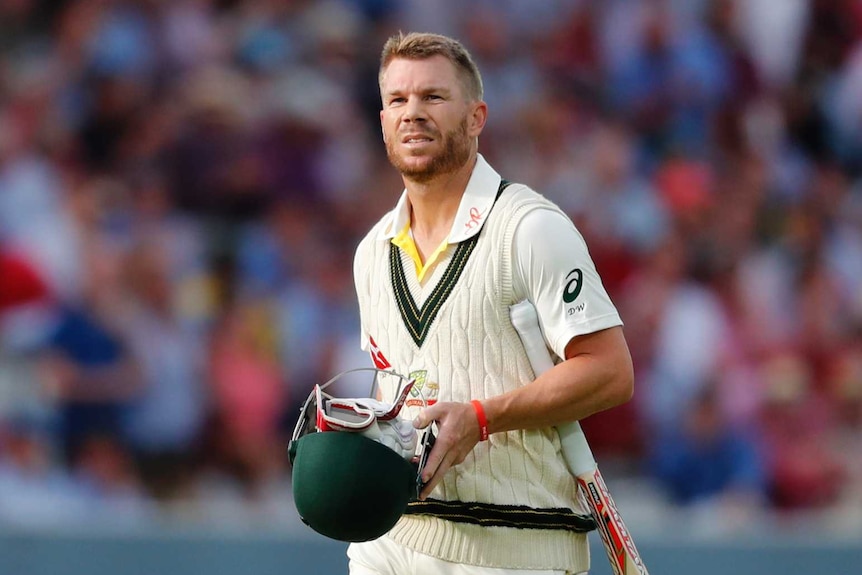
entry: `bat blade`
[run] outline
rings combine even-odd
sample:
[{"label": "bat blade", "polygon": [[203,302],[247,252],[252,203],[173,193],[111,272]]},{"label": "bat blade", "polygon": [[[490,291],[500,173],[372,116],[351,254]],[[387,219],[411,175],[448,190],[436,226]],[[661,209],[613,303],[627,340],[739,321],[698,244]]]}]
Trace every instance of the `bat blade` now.
[{"label": "bat blade", "polygon": [[597,524],[597,528],[608,558],[615,575],[648,575],[645,565],[602,477],[597,467],[593,472],[586,473],[577,477],[580,494]]},{"label": "bat blade", "polygon": [[[579,423],[575,421],[558,427],[563,457],[570,472],[575,478],[578,485],[580,498],[585,504],[596,523],[598,532],[615,575],[649,575],[631,536],[609,492]],[[525,300],[510,307],[510,318],[524,346],[536,377],[554,365],[544,341],[535,308],[530,301]]]}]

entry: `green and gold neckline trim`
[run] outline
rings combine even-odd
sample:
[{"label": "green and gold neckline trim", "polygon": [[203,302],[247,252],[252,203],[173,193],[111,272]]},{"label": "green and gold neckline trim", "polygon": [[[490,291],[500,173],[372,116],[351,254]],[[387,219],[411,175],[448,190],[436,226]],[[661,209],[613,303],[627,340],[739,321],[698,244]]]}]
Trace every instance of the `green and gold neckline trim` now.
[{"label": "green and gold neckline trim", "polygon": [[[438,312],[453,291],[479,239],[481,232],[459,243],[443,275],[421,308],[417,305],[410,292],[400,253],[401,249],[394,244],[390,244],[390,273],[395,299],[405,326],[417,346],[421,347]],[[507,180],[502,180],[495,201],[509,184]]]}]

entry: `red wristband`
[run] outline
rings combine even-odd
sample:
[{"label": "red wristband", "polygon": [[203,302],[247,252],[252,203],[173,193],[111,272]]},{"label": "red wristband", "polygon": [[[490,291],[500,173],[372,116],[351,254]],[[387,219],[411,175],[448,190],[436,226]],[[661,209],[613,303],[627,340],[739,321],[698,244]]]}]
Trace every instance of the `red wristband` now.
[{"label": "red wristband", "polygon": [[489,439],[489,434],[486,415],[485,414],[484,409],[480,401],[475,399],[471,401],[475,411],[478,421],[480,433],[480,441],[485,441]]}]

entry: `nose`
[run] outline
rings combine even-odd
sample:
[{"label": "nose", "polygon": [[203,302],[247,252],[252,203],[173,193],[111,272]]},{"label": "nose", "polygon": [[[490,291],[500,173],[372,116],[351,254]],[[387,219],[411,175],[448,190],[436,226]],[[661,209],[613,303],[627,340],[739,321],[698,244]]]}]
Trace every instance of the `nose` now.
[{"label": "nose", "polygon": [[410,122],[420,122],[425,120],[426,116],[423,104],[422,98],[413,96],[413,97],[408,98],[404,110],[403,120]]}]

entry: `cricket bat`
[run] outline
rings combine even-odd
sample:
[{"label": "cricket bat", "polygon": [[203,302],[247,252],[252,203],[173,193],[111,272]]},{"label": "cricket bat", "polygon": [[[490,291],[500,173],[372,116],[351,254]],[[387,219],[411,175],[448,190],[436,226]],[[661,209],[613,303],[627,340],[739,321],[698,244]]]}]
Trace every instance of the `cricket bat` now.
[{"label": "cricket bat", "polygon": [[[595,522],[609,561],[615,575],[649,575],[647,570],[628,530],[609,492],[579,423],[576,421],[557,427],[562,447],[562,453],[569,471],[576,479],[581,497],[586,503]],[[510,318],[524,346],[536,377],[554,365],[543,338],[536,310],[531,302],[525,300],[510,307]]]}]

